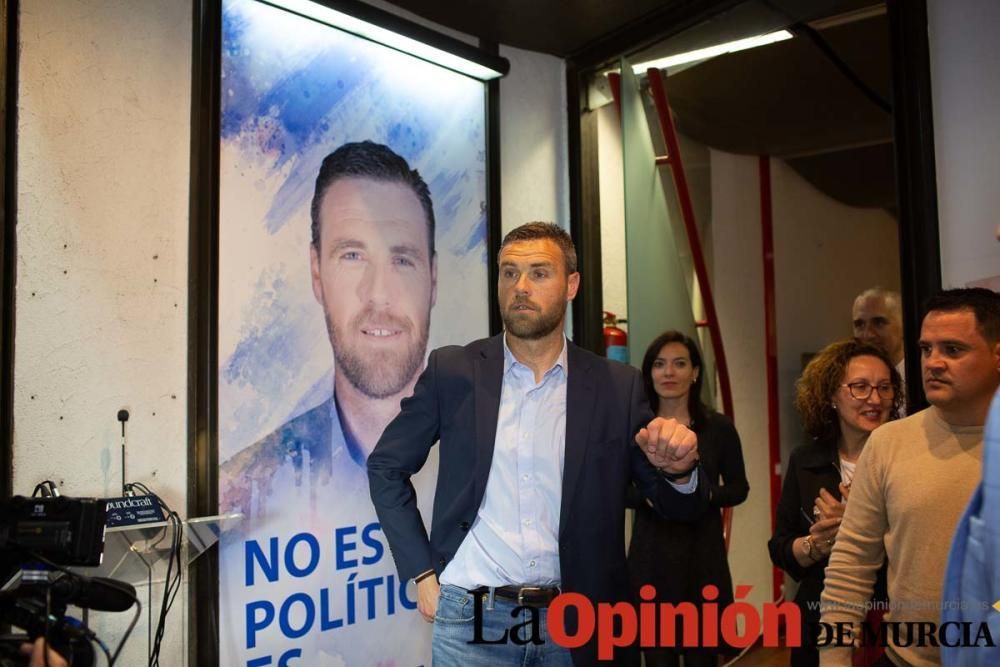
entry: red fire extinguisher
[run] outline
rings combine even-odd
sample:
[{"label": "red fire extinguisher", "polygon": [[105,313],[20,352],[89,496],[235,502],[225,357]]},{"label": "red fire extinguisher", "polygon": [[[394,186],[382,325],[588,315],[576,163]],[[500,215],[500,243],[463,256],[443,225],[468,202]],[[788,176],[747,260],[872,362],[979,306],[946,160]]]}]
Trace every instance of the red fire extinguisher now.
[{"label": "red fire extinguisher", "polygon": [[619,318],[613,313],[608,311],[604,311],[604,324],[603,333],[606,352],[606,357],[624,363],[629,363],[629,357],[627,343],[628,338],[626,332],[617,326],[617,324],[628,322],[623,318]]}]

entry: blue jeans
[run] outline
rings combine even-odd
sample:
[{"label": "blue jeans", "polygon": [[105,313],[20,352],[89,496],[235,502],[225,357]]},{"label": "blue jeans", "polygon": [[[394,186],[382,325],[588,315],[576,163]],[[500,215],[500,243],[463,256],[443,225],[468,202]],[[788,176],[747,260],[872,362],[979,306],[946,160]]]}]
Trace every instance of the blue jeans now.
[{"label": "blue jeans", "polygon": [[[547,609],[537,609],[537,627],[527,624],[516,629],[516,638],[528,642],[522,645],[510,640],[516,626],[531,620],[531,613],[526,610],[513,614],[519,604],[505,600],[494,599],[491,606],[488,594],[480,595],[481,620],[477,625],[475,617],[476,597],[463,589],[447,584],[442,586],[433,627],[432,660],[433,667],[497,667],[510,665],[556,667],[573,667],[569,650],[554,643],[548,635],[547,624]],[[484,641],[495,641],[507,635],[507,642],[471,644],[479,628],[478,636]],[[538,638],[542,643],[535,643],[532,638]]]}]

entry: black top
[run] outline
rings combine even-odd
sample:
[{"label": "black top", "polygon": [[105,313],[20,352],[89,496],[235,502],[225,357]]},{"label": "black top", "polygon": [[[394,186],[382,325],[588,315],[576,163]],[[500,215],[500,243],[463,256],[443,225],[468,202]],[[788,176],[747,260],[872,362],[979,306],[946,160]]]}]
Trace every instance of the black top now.
[{"label": "black top", "polygon": [[706,487],[710,495],[710,505],[713,509],[694,522],[663,520],[635,491],[630,496],[630,505],[636,509],[634,528],[628,556],[631,583],[635,594],[643,584],[653,584],[657,590],[657,600],[664,602],[701,601],[702,587],[710,583],[720,588],[718,601],[721,606],[733,600],[732,585],[723,536],[720,508],[738,505],[746,499],[749,489],[739,436],[732,422],[719,413],[711,413],[704,425],[695,424],[701,465],[698,484]]},{"label": "black top", "polygon": [[834,443],[812,441],[798,447],[791,453],[777,510],[775,533],[769,541],[768,546],[772,562],[801,584],[795,602],[814,599],[818,601],[824,577],[824,571],[829,558],[825,558],[807,567],[801,566],[794,555],[793,544],[795,540],[808,534],[811,524],[808,518],[813,516],[812,510],[821,489],[826,489],[837,501],[841,500],[839,486],[841,479],[837,449]]}]

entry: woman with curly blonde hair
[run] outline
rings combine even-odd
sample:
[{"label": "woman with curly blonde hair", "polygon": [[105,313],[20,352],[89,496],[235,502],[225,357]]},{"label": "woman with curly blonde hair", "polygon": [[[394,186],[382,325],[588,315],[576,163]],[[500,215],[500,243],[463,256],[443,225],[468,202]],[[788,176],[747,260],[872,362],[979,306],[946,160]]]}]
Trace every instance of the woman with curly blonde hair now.
[{"label": "woman with curly blonde hair", "polygon": [[[800,606],[802,621],[802,647],[792,648],[791,663],[795,667],[819,665],[815,636],[819,620],[818,604],[823,587],[824,573],[848,499],[857,461],[871,432],[885,422],[898,416],[901,400],[901,377],[881,348],[851,339],[834,343],[826,347],[809,362],[797,384],[796,405],[810,441],[795,449],[789,459],[777,512],[775,532],[768,545],[772,562],[801,583],[794,601]],[[876,598],[884,598],[885,574],[884,567],[876,587]]]}]

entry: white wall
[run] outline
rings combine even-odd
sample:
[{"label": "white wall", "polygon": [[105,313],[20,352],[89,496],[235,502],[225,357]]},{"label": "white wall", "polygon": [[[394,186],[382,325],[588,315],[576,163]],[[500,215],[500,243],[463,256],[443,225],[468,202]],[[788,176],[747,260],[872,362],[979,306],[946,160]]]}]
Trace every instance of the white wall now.
[{"label": "white wall", "polygon": [[[121,480],[117,410],[130,408],[127,479],[147,483],[183,515],[186,508],[187,254],[191,35],[191,1],[138,3],[127,0],[22,0],[19,117],[17,266],[13,467],[15,493],[30,494],[35,483],[50,477],[69,495],[119,496]],[[164,651],[179,654],[184,639],[182,603],[178,601]],[[145,617],[122,658],[125,664],[142,664],[146,646]],[[94,627],[106,640],[118,638],[125,619],[110,617]]]},{"label": "white wall", "polygon": [[781,160],[771,160],[776,287],[775,292],[779,355],[779,393],[782,409],[781,421],[782,459],[801,441],[801,422],[793,406],[795,383],[802,369],[802,355],[816,352],[834,340],[851,336],[851,309],[855,295],[875,285],[898,291],[900,283],[897,223],[885,210],[852,208],[836,202],[814,188]]},{"label": "white wall", "polygon": [[628,316],[624,192],[624,174],[620,116],[614,104],[606,104],[592,112],[597,114],[597,129],[599,177],[602,267],[602,293],[603,309],[615,313],[619,318]]},{"label": "white wall", "polygon": [[[995,70],[1000,58],[1000,43],[995,35],[1000,22],[1000,4],[994,0],[927,0],[938,199],[942,270],[942,284],[946,287],[959,287],[979,278],[1000,277],[1000,246],[995,240],[1000,208],[997,185],[1000,180],[1000,160],[996,157],[1000,143],[1000,125],[997,121],[997,110],[1000,106],[1000,78]],[[1000,286],[999,278],[993,288]]]},{"label": "white wall", "polygon": [[[547,55],[500,45],[500,55],[510,60],[510,72],[500,83],[501,235],[526,222],[539,221],[552,222],[569,230],[569,210],[566,91],[565,66],[563,60]],[[573,337],[573,304],[570,302],[565,321],[565,332],[568,337]]]},{"label": "white wall", "polygon": [[501,201],[503,233],[524,223],[538,220],[553,222],[567,229],[569,224],[569,206],[567,152],[567,117],[565,67],[562,60],[548,55],[502,46],[499,53],[511,63],[510,75],[500,80]]},{"label": "white wall", "polygon": [[734,509],[729,560],[734,584],[748,584],[754,586],[749,602],[758,606],[771,600],[771,568],[765,544],[771,533],[766,398],[767,394],[763,308],[764,299],[757,173],[757,159],[710,150],[712,200],[713,274],[713,292],[731,379],[736,425],[741,437],[750,492],[747,501]]},{"label": "white wall", "polygon": [[19,111],[17,310],[14,479],[16,492],[27,492],[45,476],[66,481],[66,493],[114,495],[120,488],[118,408],[130,407],[128,478],[152,483],[170,504],[183,512],[186,487],[187,242],[190,92],[190,3],[101,2],[96,0],[27,0],[22,3]]},{"label": "white wall", "polygon": [[[848,208],[814,189],[781,160],[771,160],[772,202],[781,447],[783,464],[792,449],[803,442],[800,420],[794,408],[794,384],[800,374],[802,354],[816,352],[830,342],[850,335],[850,310],[855,294],[875,284],[898,290],[899,268],[896,221],[882,210]],[[738,156],[711,150],[711,165],[715,295],[733,387],[736,421],[743,442],[751,493],[747,502],[735,509],[731,561],[734,582],[753,584],[757,603],[769,598],[771,586],[766,542],[770,535],[770,473],[768,464],[767,401],[764,326],[764,303],[758,167],[757,157]]]},{"label": "white wall", "polygon": [[175,509],[184,510],[186,487],[187,244],[190,92],[190,2],[136,4],[94,0],[22,1],[19,108],[18,235],[14,481],[16,492],[30,492],[33,484],[49,476],[66,483],[67,493],[113,495],[120,490],[119,433],[116,412],[130,407],[128,478],[152,484]]}]

